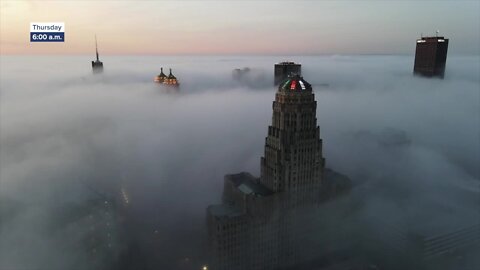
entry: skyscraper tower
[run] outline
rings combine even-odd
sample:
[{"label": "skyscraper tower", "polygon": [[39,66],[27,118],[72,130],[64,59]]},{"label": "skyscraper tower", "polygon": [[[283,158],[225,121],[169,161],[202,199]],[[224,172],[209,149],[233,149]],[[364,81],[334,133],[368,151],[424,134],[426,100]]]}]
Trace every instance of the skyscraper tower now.
[{"label": "skyscraper tower", "polygon": [[208,240],[212,259],[209,264],[214,269],[223,270],[244,269],[253,270],[294,269],[296,265],[312,260],[325,250],[324,243],[318,239],[322,237],[318,221],[323,219],[315,210],[324,199],[346,190],[351,186],[348,178],[324,167],[325,162],[322,156],[322,142],[316,120],[316,103],[311,85],[297,74],[282,82],[278,89],[273,106],[272,124],[268,128],[268,135],[265,141],[265,156],[261,158],[261,177],[257,178],[245,172],[225,176],[222,204],[208,206],[207,213]]},{"label": "skyscraper tower", "polygon": [[325,162],[322,156],[322,142],[316,117],[316,103],[311,85],[298,75],[294,75],[280,84],[273,105],[272,125],[268,129],[268,135],[265,141],[265,156],[261,160],[261,183],[274,192],[279,192],[309,188],[319,188],[321,184],[322,174]]},{"label": "skyscraper tower", "polygon": [[95,34],[96,53],[96,60],[91,62],[92,64],[92,69],[94,73],[101,73],[103,70],[103,61],[102,63],[99,59],[98,47],[97,44],[97,39]]},{"label": "skyscraper tower", "polygon": [[449,40],[444,38],[443,36],[437,36],[433,37],[422,37],[416,41],[416,48],[414,70],[414,74],[419,75],[430,77],[435,76],[443,78],[444,77]]},{"label": "skyscraper tower", "polygon": [[301,75],[301,64],[297,64],[293,62],[287,62],[289,61],[285,62],[281,62],[277,64],[275,64],[274,69],[274,84],[275,86],[289,77],[289,76],[294,75]]}]

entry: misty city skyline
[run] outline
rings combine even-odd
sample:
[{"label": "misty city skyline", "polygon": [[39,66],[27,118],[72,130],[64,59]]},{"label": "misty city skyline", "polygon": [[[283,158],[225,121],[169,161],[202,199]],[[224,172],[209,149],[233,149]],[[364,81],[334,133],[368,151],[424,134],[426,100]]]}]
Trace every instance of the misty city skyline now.
[{"label": "misty city skyline", "polygon": [[[480,270],[480,1],[459,0],[406,1],[220,0],[135,0],[78,1],[0,0],[0,270],[20,270],[255,270],[346,270]],[[66,32],[39,32],[53,26]],[[40,30],[31,28],[31,23],[37,23]]]},{"label": "misty city skyline", "polygon": [[[189,54],[212,55],[218,54],[259,55],[374,54],[413,54],[416,40],[421,35],[435,35],[436,30],[451,39],[449,54],[479,54],[480,36],[478,31],[480,3],[476,1],[304,1],[137,1],[95,1],[75,2],[74,9],[69,2],[51,1],[1,1],[0,18],[0,54],[35,54],[39,55],[58,54],[94,54],[94,34],[98,35],[100,55],[164,55]],[[65,44],[31,44],[28,39],[29,23],[36,21],[65,21]]]},{"label": "misty city skyline", "polygon": [[[84,181],[105,192],[124,187],[129,194],[133,225],[128,233],[139,241],[145,241],[142,261],[151,269],[161,268],[180,269],[185,257],[198,264],[205,263],[204,249],[205,207],[220,202],[223,176],[228,172],[250,171],[255,177],[260,175],[260,159],[272,114],[273,86],[273,64],[284,58],[270,57],[101,57],[107,66],[101,76],[91,75],[90,56],[56,57],[6,56],[0,62],[1,87],[0,126],[0,196],[3,225],[0,229],[0,268],[15,266],[29,270],[40,264],[49,264],[51,270],[71,268],[80,259],[88,269],[96,269],[88,259],[88,250],[79,249],[75,239],[84,237],[88,228],[82,227],[83,219],[61,225],[54,225],[62,216],[58,211],[87,203],[92,195]],[[353,197],[366,206],[365,211],[382,216],[392,211],[403,211],[429,215],[417,221],[426,222],[433,216],[445,221],[451,220],[439,210],[462,206],[465,211],[476,211],[478,194],[479,127],[478,123],[480,58],[450,56],[444,80],[419,78],[412,75],[413,58],[404,56],[341,56],[305,57],[291,59],[302,64],[302,75],[312,84],[318,104],[317,115],[327,166],[350,176],[354,184]],[[167,94],[152,81],[161,65],[173,67],[182,84],[178,94]],[[252,87],[239,86],[231,77],[231,70],[239,67],[252,67]],[[417,208],[422,201],[441,203],[442,207]],[[408,198],[403,206],[397,206],[392,200],[400,196]],[[456,218],[456,222],[469,224],[467,219]],[[57,260],[61,251],[63,260]],[[121,246],[113,251],[122,252]]]}]

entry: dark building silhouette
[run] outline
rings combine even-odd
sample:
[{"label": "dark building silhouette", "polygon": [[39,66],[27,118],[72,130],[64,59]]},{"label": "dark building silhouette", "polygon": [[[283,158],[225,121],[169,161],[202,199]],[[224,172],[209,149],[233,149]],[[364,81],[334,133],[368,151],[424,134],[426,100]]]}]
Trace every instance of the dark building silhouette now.
[{"label": "dark building silhouette", "polygon": [[233,70],[232,73],[232,78],[236,81],[240,81],[251,71],[250,68],[246,67],[242,69],[238,68]]},{"label": "dark building silhouette", "polygon": [[291,75],[301,75],[301,64],[297,64],[293,62],[280,62],[280,63],[274,65],[274,85],[278,85],[278,84],[286,79]]},{"label": "dark building silhouette", "polygon": [[292,269],[300,264],[313,260],[319,256],[319,252],[325,251],[324,242],[318,241],[319,221],[324,218],[313,210],[317,205],[349,189],[350,181],[347,177],[325,168],[325,160],[322,155],[322,144],[319,127],[316,122],[316,103],[311,85],[297,74],[282,82],[278,89],[273,106],[272,124],[268,128],[268,135],[265,141],[265,151],[261,161],[261,177],[257,178],[245,172],[225,176],[222,204],[209,206],[207,210],[207,221],[212,269],[250,269]]},{"label": "dark building silhouette", "polygon": [[101,73],[103,70],[103,62],[100,61],[99,58],[98,48],[97,43],[97,39],[95,35],[96,51],[96,60],[91,62],[92,64],[92,69],[94,73]]},{"label": "dark building silhouette", "polygon": [[443,36],[438,36],[434,37],[424,37],[417,39],[416,44],[416,48],[414,70],[414,74],[419,75],[430,77],[435,76],[443,78],[444,77],[447,54],[449,40],[444,38]]},{"label": "dark building silhouette", "polygon": [[254,68],[245,67],[243,68],[237,68],[232,70],[232,78],[235,85],[245,87],[257,89],[268,88],[271,86],[271,83],[268,83],[267,76],[263,70]]}]

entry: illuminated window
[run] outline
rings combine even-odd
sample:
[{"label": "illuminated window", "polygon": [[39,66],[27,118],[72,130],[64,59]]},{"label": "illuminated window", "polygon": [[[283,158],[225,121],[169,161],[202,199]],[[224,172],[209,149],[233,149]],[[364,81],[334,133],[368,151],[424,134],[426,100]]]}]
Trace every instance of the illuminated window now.
[{"label": "illuminated window", "polygon": [[299,82],[301,86],[302,90],[305,90],[306,88],[303,82],[301,81],[299,81]]},{"label": "illuminated window", "polygon": [[295,90],[296,85],[296,81],[294,79],[291,83],[290,88],[291,90]]}]

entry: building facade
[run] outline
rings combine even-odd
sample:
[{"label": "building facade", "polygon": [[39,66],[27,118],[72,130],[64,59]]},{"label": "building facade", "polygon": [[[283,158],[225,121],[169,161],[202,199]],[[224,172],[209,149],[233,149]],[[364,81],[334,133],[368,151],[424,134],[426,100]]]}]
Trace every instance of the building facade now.
[{"label": "building facade", "polygon": [[268,128],[268,135],[265,141],[265,153],[261,160],[261,178],[256,178],[247,172],[225,176],[222,204],[209,206],[207,212],[208,241],[211,254],[210,269],[289,269],[301,263],[314,259],[323,248],[322,241],[317,241],[319,236],[318,227],[321,216],[312,214],[312,209],[325,200],[348,189],[350,185],[348,178],[325,168],[325,161],[322,155],[322,142],[319,128],[316,123],[316,103],[311,85],[298,75],[286,79],[279,87],[273,105],[272,123]]},{"label": "building facade", "polygon": [[301,64],[299,64],[292,62],[287,62],[281,62],[277,64],[275,64],[274,69],[274,86],[278,85],[283,81],[287,79],[290,75],[300,75],[301,77]]},{"label": "building facade", "polygon": [[446,62],[448,47],[449,40],[444,38],[443,36],[439,36],[435,37],[422,37],[421,39],[417,39],[416,44],[416,48],[414,70],[414,74],[424,76],[430,77],[435,76],[443,78],[444,77]]}]

